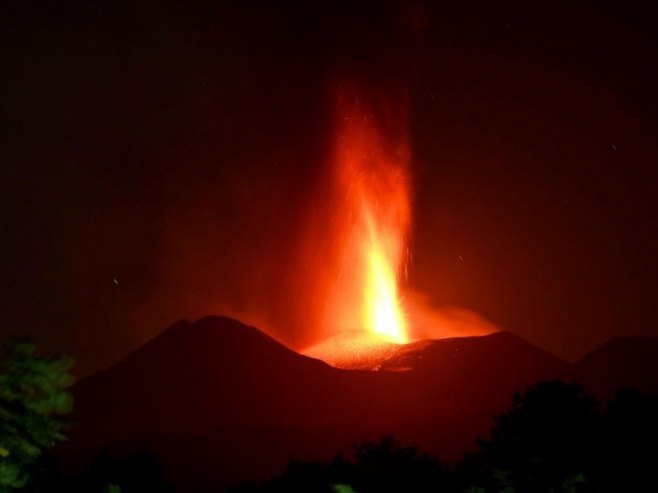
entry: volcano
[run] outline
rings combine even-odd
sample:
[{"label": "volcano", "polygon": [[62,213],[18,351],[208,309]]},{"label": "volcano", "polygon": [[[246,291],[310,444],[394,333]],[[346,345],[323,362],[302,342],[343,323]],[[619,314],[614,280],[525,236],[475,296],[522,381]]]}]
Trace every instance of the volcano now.
[{"label": "volcano", "polygon": [[[110,368],[82,380],[73,390],[76,402],[70,439],[57,453],[65,469],[72,473],[86,467],[104,446],[118,456],[149,450],[163,464],[179,491],[214,489],[233,483],[260,479],[280,472],[291,459],[325,460],[357,440],[375,439],[389,433],[445,459],[456,459],[475,444],[476,436],[486,434],[493,416],[507,408],[514,391],[543,379],[583,377],[603,388],[602,381],[633,383],[633,372],[622,378],[600,370],[598,361],[632,357],[637,344],[622,344],[622,356],[613,343],[574,366],[506,331],[485,336],[421,341],[403,345],[384,345],[369,353],[365,362],[352,358],[352,365],[365,367],[374,364],[377,371],[345,370],[294,352],[257,329],[225,317],[206,317],[196,322],[180,321]],[[641,350],[658,352],[655,340],[652,345],[640,344]]]}]

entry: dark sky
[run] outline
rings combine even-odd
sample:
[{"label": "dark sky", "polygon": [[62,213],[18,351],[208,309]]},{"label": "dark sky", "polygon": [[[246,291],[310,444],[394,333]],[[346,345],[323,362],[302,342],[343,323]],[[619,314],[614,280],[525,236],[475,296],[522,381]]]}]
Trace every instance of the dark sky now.
[{"label": "dark sky", "polygon": [[609,338],[626,335],[658,335],[658,199],[655,192],[658,169],[658,13],[649,4],[623,1],[488,2],[426,3],[357,1],[277,2],[61,1],[6,2],[0,15],[2,71],[0,79],[0,203],[2,210],[0,337],[27,333],[49,347],[65,350],[79,359],[81,374],[107,365],[178,319],[226,312],[266,328],[279,340],[298,348],[313,341],[302,324],[303,296],[294,253],[330,144],[328,85],[343,73],[354,73],[375,85],[404,77],[409,83],[415,202],[409,284],[435,304],[465,307],[559,355],[573,360]]}]

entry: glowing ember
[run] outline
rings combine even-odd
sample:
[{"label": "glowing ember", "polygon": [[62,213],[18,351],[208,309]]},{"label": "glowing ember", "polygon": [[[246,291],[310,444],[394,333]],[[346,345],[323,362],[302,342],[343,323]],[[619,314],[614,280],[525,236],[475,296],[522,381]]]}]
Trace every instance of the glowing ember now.
[{"label": "glowing ember", "polygon": [[399,274],[404,263],[410,219],[410,202],[408,166],[409,158],[406,130],[405,113],[398,108],[377,107],[377,118],[365,107],[356,94],[343,88],[337,99],[336,112],[336,151],[334,159],[334,198],[336,215],[331,219],[338,225],[337,262],[337,275],[329,296],[325,323],[341,330],[360,330],[381,335],[393,342],[403,343],[408,341],[407,327],[398,287]]},{"label": "glowing ember", "polygon": [[363,331],[358,332],[345,332],[325,340],[305,350],[304,355],[322,360],[334,367],[348,369],[370,370],[375,371],[380,369],[383,363],[390,360],[400,348],[406,347],[394,343],[379,335]]}]

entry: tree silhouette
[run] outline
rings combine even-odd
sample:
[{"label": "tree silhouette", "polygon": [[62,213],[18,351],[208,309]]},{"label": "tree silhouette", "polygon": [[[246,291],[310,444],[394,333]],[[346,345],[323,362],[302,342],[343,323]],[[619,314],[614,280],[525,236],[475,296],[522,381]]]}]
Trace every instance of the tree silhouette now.
[{"label": "tree silhouette", "polygon": [[486,491],[511,493],[516,492],[572,492],[589,491],[597,468],[597,458],[600,440],[600,416],[596,410],[596,401],[585,393],[581,385],[569,384],[558,381],[539,382],[524,392],[516,392],[510,409],[496,418],[489,438],[479,441],[480,449],[478,453],[467,458],[461,468],[461,473]]},{"label": "tree silhouette", "polygon": [[122,459],[113,458],[109,448],[104,447],[86,471],[80,476],[69,481],[62,489],[62,493],[169,493],[174,490],[167,483],[164,476],[164,467],[158,462],[154,456],[146,452],[138,453]]},{"label": "tree silhouette", "polygon": [[38,351],[34,343],[25,339],[11,341],[6,348],[7,354],[0,371],[0,492],[5,493],[24,487],[35,469],[38,460],[46,450],[52,447],[55,443],[67,439],[62,432],[66,425],[61,416],[71,411],[73,403],[72,397],[67,390],[74,380],[69,370],[74,363],[71,359],[62,355],[42,356]]},{"label": "tree silhouette", "polygon": [[385,437],[377,441],[356,443],[350,456],[338,455],[329,463],[309,462],[292,462],[282,476],[263,484],[238,487],[232,492],[308,492],[312,493],[345,492],[373,493],[378,492],[503,493],[606,493],[658,491],[658,396],[644,394],[634,390],[619,390],[604,410],[580,385],[546,380],[515,394],[510,408],[496,418],[488,438],[478,440],[478,451],[469,454],[452,469],[413,447],[403,446],[392,437]]},{"label": "tree silhouette", "polygon": [[381,492],[450,492],[452,477],[449,470],[436,459],[426,454],[421,453],[414,447],[403,446],[390,435],[375,441],[360,442],[353,445],[351,456],[346,457],[340,453],[327,463],[292,461],[282,476],[264,484],[258,485],[243,485],[231,489],[232,493],[275,492],[281,491],[292,492],[325,493],[346,492],[370,493]]},{"label": "tree silhouette", "polygon": [[355,473],[353,488],[360,493],[413,491],[414,492],[432,492],[445,490],[451,483],[451,476],[449,470],[436,459],[425,453],[420,453],[415,446],[402,446],[393,436],[387,436],[375,442],[364,442],[354,445]]},{"label": "tree silhouette", "polygon": [[658,396],[644,394],[635,390],[623,389],[618,391],[608,405],[607,411],[603,418],[602,446],[600,456],[600,490],[606,492],[629,491],[658,491],[658,477],[655,470],[658,465]]}]

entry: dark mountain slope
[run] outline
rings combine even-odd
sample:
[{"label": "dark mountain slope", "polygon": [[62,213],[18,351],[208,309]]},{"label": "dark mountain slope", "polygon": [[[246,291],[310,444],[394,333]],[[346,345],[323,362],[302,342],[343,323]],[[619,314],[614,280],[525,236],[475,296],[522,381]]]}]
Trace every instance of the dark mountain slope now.
[{"label": "dark mountain slope", "polygon": [[280,471],[291,458],[305,459],[326,458],[357,440],[370,439],[389,433],[444,458],[454,459],[474,444],[476,436],[487,432],[493,416],[508,407],[513,392],[540,380],[560,377],[603,388],[647,382],[648,387],[656,383],[653,367],[656,341],[617,341],[601,348],[573,366],[507,332],[478,337],[420,341],[383,352],[378,371],[342,370],[290,350],[256,329],[224,317],[206,317],[194,323],[181,321],[112,367],[91,376],[74,387],[76,406],[71,441],[58,450],[64,461],[82,468],[105,443],[119,456],[149,449],[162,461],[181,490],[193,484],[202,489],[263,477]]},{"label": "dark mountain slope", "polygon": [[658,339],[641,337],[618,338],[607,342],[587,355],[575,364],[572,373],[573,379],[585,385],[587,389],[601,398],[607,398],[617,389],[626,387],[654,393],[658,393]]}]

